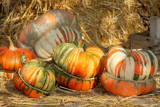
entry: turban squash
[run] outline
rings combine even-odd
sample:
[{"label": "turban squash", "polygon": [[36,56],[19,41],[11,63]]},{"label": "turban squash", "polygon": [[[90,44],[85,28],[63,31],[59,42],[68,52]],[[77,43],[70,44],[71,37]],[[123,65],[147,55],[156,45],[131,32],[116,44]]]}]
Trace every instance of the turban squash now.
[{"label": "turban squash", "polygon": [[156,57],[151,51],[147,50],[127,50],[123,48],[117,47],[112,47],[108,52],[108,53],[107,57],[105,61],[105,67],[104,65],[105,70],[102,75],[101,78],[101,82],[103,86],[107,91],[112,93],[116,95],[119,95],[127,97],[129,96],[136,95],[144,94],[148,93],[152,91],[156,88],[154,77],[154,76],[158,69],[158,61]]},{"label": "turban squash", "polygon": [[55,85],[55,75],[54,71],[51,66],[44,62],[36,59],[32,59],[34,60],[31,60],[22,67],[22,69],[18,70],[15,74],[13,80],[14,84],[17,89],[21,91],[26,95],[33,98],[39,98],[41,96],[45,95],[49,95],[50,92]]},{"label": "turban squash", "polygon": [[[100,74],[103,68],[103,60],[104,54],[101,49],[96,46],[88,45],[82,41],[80,40],[81,41],[76,41],[72,43],[63,43],[58,46],[54,49],[52,57],[56,66],[62,70],[56,70],[56,75],[58,78],[58,83],[63,86],[70,88],[70,89],[79,90],[85,91],[90,89],[96,86],[96,85],[98,81],[94,78],[96,77]],[[74,88],[77,87],[79,88]],[[84,88],[85,87],[87,88]]]},{"label": "turban squash", "polygon": [[55,9],[57,10],[51,10],[45,13],[37,19],[27,25],[26,26],[19,35],[17,43],[18,47],[30,49],[32,49],[38,57],[38,58],[42,59],[46,61],[50,61],[52,57],[51,58],[53,50],[57,45],[58,45],[64,42],[71,42],[77,39],[81,39],[81,35],[82,36],[80,27],[76,20],[76,17],[71,13],[65,10],[59,9]]},{"label": "turban squash", "polygon": [[14,47],[13,43],[10,37],[8,35],[7,39],[8,37],[10,44],[9,48],[8,46],[0,47],[0,64],[1,68],[0,73],[0,78],[1,76],[4,80],[9,79],[13,79],[14,72],[18,70],[20,67],[21,69],[23,65],[30,60],[35,58],[35,56],[33,52],[31,50],[19,48]]}]

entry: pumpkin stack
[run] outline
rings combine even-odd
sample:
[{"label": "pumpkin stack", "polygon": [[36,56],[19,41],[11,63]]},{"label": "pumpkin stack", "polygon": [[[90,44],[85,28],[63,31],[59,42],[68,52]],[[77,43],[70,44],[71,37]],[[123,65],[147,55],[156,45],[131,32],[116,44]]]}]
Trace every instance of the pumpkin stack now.
[{"label": "pumpkin stack", "polygon": [[103,60],[104,54],[101,49],[96,46],[88,45],[81,40],[70,43],[63,43],[58,46],[54,49],[53,54],[52,56],[55,64],[53,64],[56,71],[56,75],[57,79],[59,85],[64,87],[67,88],[78,91],[86,91],[95,87],[98,83],[98,76],[101,72],[103,68]]},{"label": "pumpkin stack", "polygon": [[106,90],[107,91],[115,95],[119,95],[125,97],[136,95],[146,94],[153,91],[156,87],[156,81],[154,80],[154,76],[155,74],[158,70],[158,61],[156,57],[151,51],[147,50],[127,50],[123,48],[118,47],[114,47],[109,50],[107,57],[105,61],[105,70],[102,74],[101,77],[101,81],[102,85]]},{"label": "pumpkin stack", "polygon": [[31,50],[19,48],[14,47],[13,43],[10,37],[8,35],[7,37],[9,40],[10,44],[9,48],[8,46],[0,47],[0,64],[1,68],[0,73],[0,77],[4,79],[5,80],[10,79],[8,80],[13,79],[14,72],[15,73],[18,69],[22,68],[23,65],[30,60],[35,58],[34,54]]},{"label": "pumpkin stack", "polygon": [[51,10],[45,13],[37,19],[25,26],[25,27],[22,31],[18,37],[17,44],[18,47],[33,50],[37,58],[36,60],[32,60],[27,63],[23,66],[21,70],[18,70],[14,76],[14,84],[18,90],[22,91],[24,94],[30,97],[37,98],[44,95],[48,95],[51,90],[55,85],[55,73],[54,69],[50,67],[47,63],[43,62],[44,61],[51,61],[52,59],[53,49],[62,43],[67,42],[72,42],[78,39],[82,39],[81,29],[79,25],[76,20],[76,17],[68,11],[60,9],[54,9],[56,10]]}]

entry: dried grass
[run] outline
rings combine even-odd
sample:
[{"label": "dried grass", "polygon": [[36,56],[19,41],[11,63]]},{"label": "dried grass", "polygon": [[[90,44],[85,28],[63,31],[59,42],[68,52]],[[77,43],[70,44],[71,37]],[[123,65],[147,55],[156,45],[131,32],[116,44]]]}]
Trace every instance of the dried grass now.
[{"label": "dried grass", "polygon": [[76,15],[79,22],[81,26],[85,40],[103,47],[107,48],[108,46],[115,45],[121,45],[127,48],[129,44],[128,41],[129,36],[134,33],[139,33],[144,32],[148,30],[149,20],[147,19],[151,16],[160,16],[160,1],[158,0],[122,0],[66,0],[26,0],[28,1],[22,0],[1,0],[0,4],[2,8],[1,12],[2,12],[6,15],[1,23],[3,22],[3,26],[1,28],[0,26],[1,34],[2,35],[9,35],[16,39],[17,35],[19,35],[20,32],[24,26],[34,20],[42,14],[51,9],[65,9],[71,12],[75,15]]}]

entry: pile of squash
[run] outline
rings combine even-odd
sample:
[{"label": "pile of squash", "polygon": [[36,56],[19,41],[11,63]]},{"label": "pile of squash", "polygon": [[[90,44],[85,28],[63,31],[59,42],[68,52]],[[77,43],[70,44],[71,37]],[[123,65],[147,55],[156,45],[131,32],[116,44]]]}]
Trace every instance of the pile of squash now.
[{"label": "pile of squash", "polygon": [[154,76],[158,69],[158,62],[156,57],[151,51],[147,50],[138,50],[134,51],[125,49],[120,47],[112,47],[106,55],[98,46],[87,43],[82,40],[82,36],[81,29],[77,21],[75,16],[71,13],[65,10],[59,9],[51,10],[45,13],[37,19],[25,26],[22,31],[18,37],[17,42],[17,49],[13,44],[9,36],[10,45],[9,47],[5,46],[0,48],[0,62],[1,68],[0,77],[2,77],[6,80],[7,79],[13,79],[13,82],[16,88],[21,91],[26,95],[33,98],[38,98],[44,95],[49,95],[56,83],[60,86],[66,88],[70,90],[82,91],[86,91],[91,89],[97,86],[100,80],[101,84],[106,90],[106,91],[115,95],[118,95],[126,97],[137,95],[146,94],[153,91],[156,87],[156,83],[154,79]]}]

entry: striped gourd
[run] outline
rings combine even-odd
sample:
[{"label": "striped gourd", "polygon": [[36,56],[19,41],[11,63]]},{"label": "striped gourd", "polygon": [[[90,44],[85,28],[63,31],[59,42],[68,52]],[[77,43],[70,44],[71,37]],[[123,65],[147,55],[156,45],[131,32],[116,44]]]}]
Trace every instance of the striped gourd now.
[{"label": "striped gourd", "polygon": [[158,61],[155,55],[149,50],[127,50],[123,48],[118,47],[114,47],[109,50],[107,57],[105,61],[105,70],[112,75],[116,77],[121,78],[127,80],[147,80],[153,78],[158,69]]},{"label": "striped gourd", "polygon": [[92,46],[88,45],[82,41],[75,41],[77,42],[69,43],[63,43],[56,47],[53,52],[53,59],[56,64],[57,65],[61,68],[66,72],[72,75],[74,75],[81,78],[91,78],[97,76],[101,73],[103,67],[103,63],[102,62],[104,54],[101,49],[96,46]]},{"label": "striped gourd", "polygon": [[49,93],[51,90],[55,85],[55,74],[53,68],[48,65],[44,62],[36,59],[32,59],[34,60],[31,60],[23,66],[21,70],[18,70],[15,74],[13,79],[15,87],[19,90],[23,92],[26,95],[30,97],[37,98],[38,98],[43,95],[49,95]]},{"label": "striped gourd", "polygon": [[71,89],[73,92],[73,90],[80,91],[86,91],[91,89],[97,86],[97,85],[99,81],[99,79],[97,77],[93,78],[86,79],[77,77],[69,74],[65,72],[65,71],[54,64],[53,65],[54,69],[56,72],[56,78],[57,82],[60,87],[65,87],[66,90],[66,87],[68,91],[69,90]]},{"label": "striped gourd", "polygon": [[77,39],[81,39],[81,35],[82,36],[80,27],[76,20],[76,17],[68,11],[60,9],[58,11],[58,9],[56,10],[51,10],[45,13],[37,19],[30,23],[23,29],[18,38],[17,44],[19,48],[20,47],[29,49],[33,49],[33,50],[38,57],[44,60],[51,60],[51,56],[54,48],[58,45],[64,42],[71,42]]}]

